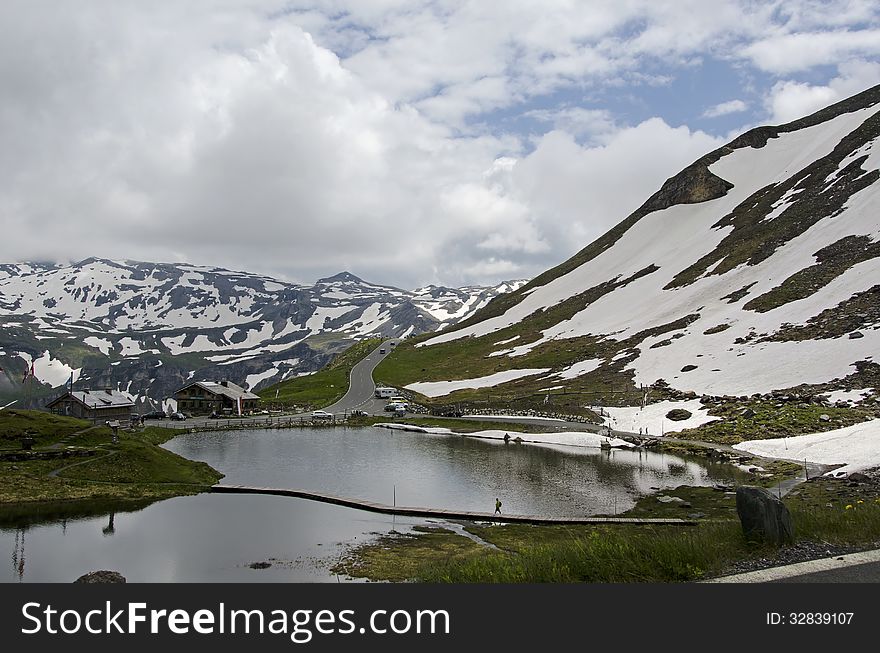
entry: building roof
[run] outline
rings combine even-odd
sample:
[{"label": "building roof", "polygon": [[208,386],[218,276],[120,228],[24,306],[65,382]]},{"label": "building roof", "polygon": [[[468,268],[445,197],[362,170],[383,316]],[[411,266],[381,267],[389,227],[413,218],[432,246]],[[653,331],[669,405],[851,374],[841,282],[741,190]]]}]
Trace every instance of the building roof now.
[{"label": "building roof", "polygon": [[212,394],[225,396],[236,402],[240,398],[243,400],[259,400],[260,397],[229,381],[218,382],[208,381],[199,381],[187,385],[177,391],[178,392],[195,385],[200,387]]},{"label": "building roof", "polygon": [[49,403],[46,407],[51,407],[65,398],[70,397],[90,409],[98,410],[112,408],[134,407],[134,402],[131,396],[126,393],[115,390],[95,390],[69,391]]}]

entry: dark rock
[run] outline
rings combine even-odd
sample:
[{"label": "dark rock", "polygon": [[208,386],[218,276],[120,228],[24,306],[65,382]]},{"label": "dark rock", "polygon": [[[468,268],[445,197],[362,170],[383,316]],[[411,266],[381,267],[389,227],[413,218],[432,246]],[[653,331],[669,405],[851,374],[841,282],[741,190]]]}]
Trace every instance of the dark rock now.
[{"label": "dark rock", "polygon": [[779,545],[793,542],[793,530],[790,513],[784,503],[776,496],[764,488],[751,486],[740,486],[736,492],[736,507],[746,539],[762,541],[775,545]]},{"label": "dark rock", "polygon": [[693,414],[689,411],[681,408],[677,408],[670,411],[666,414],[666,418],[675,421],[681,421],[689,419]]},{"label": "dark rock", "polygon": [[752,418],[756,416],[756,411],[751,408],[744,408],[740,413],[740,415],[744,418]]},{"label": "dark rock", "polygon": [[688,372],[697,369],[698,366],[692,364],[688,364],[681,368],[681,372]]},{"label": "dark rock", "polygon": [[848,337],[851,339],[856,339],[865,337],[864,336],[864,334],[859,331],[855,331],[850,333],[849,333]]},{"label": "dark rock", "polygon": [[104,570],[99,570],[88,573],[76,579],[74,583],[86,584],[107,583],[126,583],[126,578],[116,571]]},{"label": "dark rock", "polygon": [[271,563],[266,561],[260,562],[255,562],[248,565],[251,569],[265,569],[271,567]]},{"label": "dark rock", "polygon": [[870,478],[866,475],[858,472],[854,472],[847,475],[848,480],[857,482],[858,483],[862,483],[869,482]]}]

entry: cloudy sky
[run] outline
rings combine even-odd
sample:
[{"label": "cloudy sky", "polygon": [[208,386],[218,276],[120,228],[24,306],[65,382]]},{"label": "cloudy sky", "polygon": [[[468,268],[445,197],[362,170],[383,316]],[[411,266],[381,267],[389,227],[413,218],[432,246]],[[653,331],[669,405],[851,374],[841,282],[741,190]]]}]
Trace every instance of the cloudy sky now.
[{"label": "cloudy sky", "polygon": [[672,174],[749,127],[794,119],[880,82],[880,5],[874,0],[669,0],[431,0],[180,0],[94,0],[87,2],[4,0],[0,4],[0,261],[74,261],[91,256],[215,265],[307,282],[345,269],[373,281],[406,287],[430,283],[457,285],[530,277],[570,256],[634,210]]}]

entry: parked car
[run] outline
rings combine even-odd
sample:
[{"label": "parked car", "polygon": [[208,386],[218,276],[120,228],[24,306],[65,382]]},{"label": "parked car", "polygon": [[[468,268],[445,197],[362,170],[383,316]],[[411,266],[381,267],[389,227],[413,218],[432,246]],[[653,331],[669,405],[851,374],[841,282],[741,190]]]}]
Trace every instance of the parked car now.
[{"label": "parked car", "polygon": [[175,412],[170,415],[171,420],[176,420],[181,421],[186,419],[186,415],[180,412]]},{"label": "parked car", "polygon": [[314,420],[332,420],[334,416],[330,413],[322,410],[316,410],[311,413],[311,418]]},{"label": "parked car", "polygon": [[158,411],[152,411],[143,415],[143,420],[152,419],[165,419],[167,416],[164,411],[156,410]]},{"label": "parked car", "polygon": [[367,416],[366,412],[362,410],[353,410],[350,414],[354,417],[360,417]]},{"label": "parked car", "polygon": [[406,414],[407,410],[408,409],[404,406],[400,404],[396,405],[393,411],[393,416],[397,417],[399,416],[403,416]]}]

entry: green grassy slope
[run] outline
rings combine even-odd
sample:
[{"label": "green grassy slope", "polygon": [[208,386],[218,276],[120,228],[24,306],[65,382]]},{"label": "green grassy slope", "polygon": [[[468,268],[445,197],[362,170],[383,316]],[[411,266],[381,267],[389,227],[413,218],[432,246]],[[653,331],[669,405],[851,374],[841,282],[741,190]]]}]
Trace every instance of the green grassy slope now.
[{"label": "green grassy slope", "polygon": [[[21,502],[111,499],[155,499],[199,492],[218,481],[223,475],[206,464],[188,460],[157,445],[185,431],[155,427],[129,432],[120,429],[118,441],[113,443],[111,430],[105,426],[96,426],[87,421],[53,415],[38,411],[8,410],[0,411],[0,453],[8,454],[0,462],[0,505]],[[19,459],[26,455],[20,448],[19,438],[26,433],[32,434],[35,440],[32,457]]]}]

